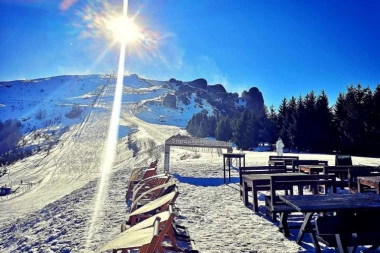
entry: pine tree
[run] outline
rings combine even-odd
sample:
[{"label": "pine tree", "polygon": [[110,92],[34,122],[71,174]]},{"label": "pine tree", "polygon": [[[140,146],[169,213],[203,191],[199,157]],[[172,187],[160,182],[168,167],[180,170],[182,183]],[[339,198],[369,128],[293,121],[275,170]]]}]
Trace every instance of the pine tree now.
[{"label": "pine tree", "polygon": [[217,124],[215,132],[215,136],[217,140],[226,141],[230,141],[232,137],[232,132],[233,132],[230,121],[228,117],[222,117],[217,123]]}]

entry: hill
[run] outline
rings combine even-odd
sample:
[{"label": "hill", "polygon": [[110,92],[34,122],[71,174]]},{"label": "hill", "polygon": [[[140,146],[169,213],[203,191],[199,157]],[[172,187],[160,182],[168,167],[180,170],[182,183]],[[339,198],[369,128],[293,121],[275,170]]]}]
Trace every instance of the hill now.
[{"label": "hill", "polygon": [[[47,149],[56,143],[59,137],[70,127],[85,121],[89,114],[95,110],[101,110],[100,99],[112,101],[112,94],[108,95],[105,90],[116,83],[115,77],[111,75],[86,75],[82,76],[60,76],[29,80],[23,80],[7,82],[0,82],[0,118],[4,123],[7,119],[21,121],[21,131],[24,136],[19,143],[19,147],[32,153],[40,149]],[[208,85],[206,80],[200,79],[184,82],[173,79],[166,81],[147,80],[136,75],[131,75],[124,78],[123,97],[122,104],[127,104],[133,115],[149,123],[171,125],[184,128],[193,115],[202,111],[210,115],[221,114],[233,114],[246,108],[254,108],[259,111],[263,106],[263,100],[261,92],[257,88],[253,88],[248,92],[244,92],[240,98],[237,93],[228,93],[221,84]],[[129,130],[124,127],[120,127],[120,136],[125,136]]]}]

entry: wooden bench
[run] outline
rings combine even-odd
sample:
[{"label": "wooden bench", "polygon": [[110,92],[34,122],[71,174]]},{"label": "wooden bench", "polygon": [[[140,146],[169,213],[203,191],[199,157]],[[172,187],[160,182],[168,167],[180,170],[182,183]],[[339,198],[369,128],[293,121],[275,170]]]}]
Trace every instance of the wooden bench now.
[{"label": "wooden bench", "polygon": [[328,161],[320,160],[299,160],[297,159],[292,161],[292,172],[299,171],[299,166],[302,165],[323,165],[327,166],[328,165]]},{"label": "wooden bench", "polygon": [[285,236],[289,236],[289,227],[287,223],[287,216],[292,212],[297,211],[292,207],[285,203],[278,198],[279,194],[288,195],[294,195],[294,188],[297,188],[299,195],[303,195],[305,189],[310,190],[311,188],[312,194],[317,194],[322,193],[319,189],[320,186],[327,188],[331,188],[332,193],[336,193],[335,176],[331,175],[297,175],[291,176],[270,176],[270,195],[265,197],[265,205],[267,214],[271,217],[274,222],[277,218],[277,214],[281,215],[280,219],[281,221],[280,228],[283,232]]},{"label": "wooden bench", "polygon": [[[286,166],[282,165],[283,166],[259,166],[243,167],[239,167],[239,172],[240,192],[240,196],[245,204],[246,206],[248,203],[248,191],[252,191],[252,185],[250,182],[246,182],[246,186],[244,186],[243,177],[244,175],[259,174],[265,174],[282,173],[286,173]],[[260,190],[269,190],[269,184],[264,185],[266,186],[260,186]]]},{"label": "wooden bench", "polygon": [[279,165],[292,166],[293,160],[299,160],[299,157],[297,156],[269,156],[268,165],[270,166]]},{"label": "wooden bench", "polygon": [[323,216],[317,217],[316,222],[317,239],[329,247],[334,247],[341,252],[348,252],[347,247],[353,247],[353,253],[359,245],[373,245],[374,248],[380,246],[380,217],[378,212],[361,212],[354,214],[342,214],[334,216]]}]

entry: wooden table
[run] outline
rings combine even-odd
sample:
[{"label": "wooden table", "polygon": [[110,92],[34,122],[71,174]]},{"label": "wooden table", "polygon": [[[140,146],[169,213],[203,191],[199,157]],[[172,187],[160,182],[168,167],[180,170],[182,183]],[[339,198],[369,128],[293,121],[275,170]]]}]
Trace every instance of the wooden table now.
[{"label": "wooden table", "polygon": [[228,174],[229,182],[231,177],[230,175],[230,172],[232,164],[232,159],[234,158],[238,159],[239,163],[239,167],[241,167],[241,158],[243,161],[243,167],[245,167],[245,153],[224,153],[223,156],[223,161],[224,179],[224,183],[226,183],[226,163],[228,167]]},{"label": "wooden table", "polygon": [[258,199],[257,195],[258,191],[263,190],[270,190],[270,180],[271,176],[278,175],[276,176],[299,175],[305,175],[301,173],[273,173],[269,174],[251,174],[243,175],[242,179],[243,187],[243,201],[246,206],[248,202],[248,190],[250,186],[252,188],[253,202],[252,201],[253,206],[253,210],[258,213]]},{"label": "wooden table", "polygon": [[380,195],[374,194],[363,194],[338,194],[316,195],[293,195],[279,196],[282,201],[295,208],[296,210],[305,214],[303,223],[299,231],[296,241],[299,245],[300,244],[305,233],[311,233],[311,237],[317,253],[320,249],[315,233],[312,228],[311,223],[311,219],[314,213],[337,212],[342,212],[353,213],[371,210],[380,211]]},{"label": "wooden table", "polygon": [[373,187],[376,189],[376,193],[379,194],[380,194],[380,176],[362,176],[357,178],[357,182],[358,186],[357,185],[358,191],[359,193],[363,191],[363,187],[364,185],[368,186]]}]

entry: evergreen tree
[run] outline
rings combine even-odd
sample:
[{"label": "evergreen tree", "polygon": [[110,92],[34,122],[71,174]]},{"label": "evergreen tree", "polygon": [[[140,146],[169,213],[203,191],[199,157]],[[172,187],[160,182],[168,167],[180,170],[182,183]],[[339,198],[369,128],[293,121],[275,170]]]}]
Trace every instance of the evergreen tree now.
[{"label": "evergreen tree", "polygon": [[250,149],[257,145],[258,141],[257,136],[258,138],[258,123],[257,119],[254,114],[246,110],[242,113],[242,114],[240,118],[237,120],[234,128],[233,137],[234,141],[238,148],[246,150]]},{"label": "evergreen tree", "polygon": [[371,108],[372,108],[370,116],[371,117],[370,122],[370,127],[371,131],[370,138],[371,142],[369,154],[372,154],[376,156],[380,156],[380,150],[376,147],[379,145],[380,141],[380,85],[377,85],[373,95]]},{"label": "evergreen tree", "polygon": [[339,147],[343,152],[361,154],[366,154],[372,150],[370,136],[371,138],[371,129],[367,127],[371,125],[371,110],[368,110],[372,104],[372,93],[369,87],[363,89],[359,83],[355,88],[352,84],[347,90],[347,94],[340,94],[335,107],[335,120],[339,134]]},{"label": "evergreen tree", "polygon": [[328,152],[332,151],[333,145],[333,138],[331,125],[332,119],[332,113],[329,107],[329,102],[326,94],[322,89],[322,93],[318,97],[316,102],[315,115],[315,133],[312,133],[316,136],[314,145],[313,146],[313,152]]},{"label": "evergreen tree", "polygon": [[316,124],[315,114],[316,104],[316,99],[314,91],[312,91],[306,95],[304,99],[305,111],[304,118],[305,124],[306,138],[305,142],[307,150],[313,151],[316,141],[317,137],[315,135],[316,131],[317,133]]},{"label": "evergreen tree", "polygon": [[288,106],[287,100],[288,99],[284,98],[281,103],[279,107],[277,119],[277,129],[278,137],[281,137],[285,145],[286,146],[289,141],[287,135],[287,131],[288,127],[286,119],[287,117],[287,104]]},{"label": "evergreen tree", "polygon": [[215,132],[215,136],[217,140],[226,141],[230,141],[232,137],[232,132],[233,132],[230,121],[228,117],[222,117],[217,123],[217,124]]},{"label": "evergreen tree", "polygon": [[286,120],[287,130],[286,128],[286,133],[288,137],[288,148],[292,148],[296,147],[295,138],[296,138],[297,128],[297,103],[295,98],[293,97],[292,96],[288,103],[287,107]]},{"label": "evergreen tree", "polygon": [[305,104],[303,99],[300,95],[297,101],[297,120],[296,125],[295,142],[295,146],[301,151],[306,151],[308,148],[307,140],[308,136],[308,131],[307,127],[308,125],[306,117],[306,113]]},{"label": "evergreen tree", "polygon": [[266,143],[264,142],[271,143],[275,143],[277,139],[276,136],[277,136],[276,127],[276,117],[277,119],[276,113],[273,106],[272,107],[271,105],[269,113],[267,108],[265,106],[264,109],[264,115],[259,122],[260,123],[259,130],[259,142]]}]

